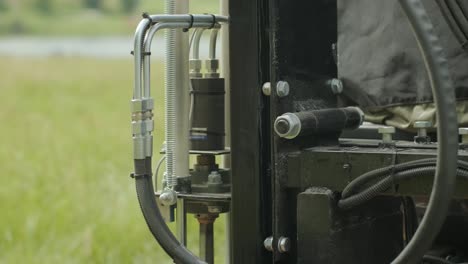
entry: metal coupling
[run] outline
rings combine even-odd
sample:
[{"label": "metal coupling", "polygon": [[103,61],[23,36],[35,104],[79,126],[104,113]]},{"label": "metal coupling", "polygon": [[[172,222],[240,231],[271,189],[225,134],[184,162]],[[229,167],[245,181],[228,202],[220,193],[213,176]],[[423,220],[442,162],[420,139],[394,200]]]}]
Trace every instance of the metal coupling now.
[{"label": "metal coupling", "polygon": [[301,130],[301,122],[297,115],[296,115],[292,113],[286,113],[276,118],[274,125],[274,129],[277,135],[283,138],[292,139],[298,136]]},{"label": "metal coupling", "polygon": [[430,121],[416,121],[413,126],[416,130],[417,128],[417,134],[414,138],[415,143],[422,144],[427,144],[431,142],[431,138],[427,135],[427,129],[432,127],[432,122]]},{"label": "metal coupling", "polygon": [[190,78],[201,78],[203,77],[201,72],[202,66],[202,61],[199,59],[190,59],[189,62],[189,72]]},{"label": "metal coupling", "polygon": [[131,100],[132,122],[133,148],[134,155],[134,159],[142,159],[152,156],[152,144],[153,138],[152,133],[154,130],[154,126],[153,115],[152,111],[154,106],[154,102],[152,98],[144,98],[142,99],[135,99]]},{"label": "metal coupling", "polygon": [[174,190],[170,189],[164,189],[159,198],[160,202],[166,206],[168,206],[173,205],[177,203],[177,194]]},{"label": "metal coupling", "polygon": [[220,76],[219,72],[218,74],[219,64],[219,60],[217,59],[207,59],[209,60],[205,60],[205,66],[207,73],[203,76],[206,78],[219,78]]},{"label": "metal coupling", "polygon": [[289,95],[290,89],[288,82],[284,81],[278,81],[277,83],[276,90],[277,96],[281,98]]}]

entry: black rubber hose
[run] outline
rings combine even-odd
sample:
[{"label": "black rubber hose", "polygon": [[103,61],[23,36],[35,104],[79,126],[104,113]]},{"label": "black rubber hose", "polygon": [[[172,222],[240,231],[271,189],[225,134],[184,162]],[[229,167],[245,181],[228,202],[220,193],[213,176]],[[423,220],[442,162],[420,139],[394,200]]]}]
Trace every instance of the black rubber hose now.
[{"label": "black rubber hose", "polygon": [[453,84],[450,77],[448,64],[437,36],[434,31],[434,28],[421,0],[398,0],[411,25],[423,56],[430,80],[436,111],[438,144],[437,167],[431,194],[426,212],[415,234],[409,243],[392,263],[396,264],[407,263],[415,263],[420,260],[431,246],[445,220],[454,189],[456,177],[458,146],[458,138],[453,135],[458,135],[458,124],[456,110],[455,93]]},{"label": "black rubber hose", "polygon": [[[436,166],[436,159],[432,158],[422,159],[385,167],[370,171],[356,178],[347,185],[342,192],[341,197],[346,198],[356,193],[371,182],[388,176],[392,174],[411,169],[423,167]],[[460,160],[457,161],[458,168],[468,170],[468,162]]]},{"label": "black rubber hose", "polygon": [[441,10],[442,14],[450,29],[460,44],[465,48],[466,43],[467,39],[465,35],[461,30],[461,29],[453,16],[448,4],[445,0],[436,0],[436,2]]},{"label": "black rubber hose", "polygon": [[448,7],[449,7],[453,17],[458,26],[465,36],[465,39],[468,39],[468,21],[461,7],[457,2],[456,0],[446,0],[447,2]]},{"label": "black rubber hose", "polygon": [[[397,173],[392,176],[388,176],[381,180],[377,183],[367,188],[359,193],[340,200],[339,200],[338,204],[339,208],[344,210],[348,210],[369,201],[384,192],[393,187],[395,183],[411,178],[420,177],[433,176],[436,170],[436,167],[432,166],[430,167],[423,167],[409,170]],[[456,175],[463,178],[468,179],[468,170],[458,169]]]},{"label": "black rubber hose", "polygon": [[155,200],[154,189],[152,184],[151,157],[143,160],[135,160],[135,174],[136,190],[141,210],[148,226],[151,232],[157,241],[168,255],[172,257],[175,263],[182,264],[200,264],[205,263],[199,259],[189,251],[176,239],[165,223],[157,205]]},{"label": "black rubber hose", "polygon": [[345,198],[356,192],[358,188],[362,187],[370,181],[383,177],[389,174],[414,168],[428,166],[436,163],[436,158],[427,158],[429,159],[424,159],[407,162],[380,168],[372,171],[367,172],[364,174],[358,177],[352,181],[346,186],[342,192],[342,197]]}]

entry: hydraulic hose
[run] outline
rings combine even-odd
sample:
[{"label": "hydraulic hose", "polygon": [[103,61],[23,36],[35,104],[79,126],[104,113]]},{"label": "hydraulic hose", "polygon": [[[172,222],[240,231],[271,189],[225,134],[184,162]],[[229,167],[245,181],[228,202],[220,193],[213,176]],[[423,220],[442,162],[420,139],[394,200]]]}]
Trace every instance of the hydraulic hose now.
[{"label": "hydraulic hose", "polygon": [[[390,175],[381,180],[377,183],[354,195],[347,197],[345,197],[338,202],[338,206],[343,210],[347,210],[364,203],[372,199],[391,188],[397,182],[411,178],[418,177],[422,177],[433,176],[435,171],[436,171],[436,167],[430,166],[432,167],[422,167],[408,170],[397,173],[393,175]],[[463,169],[457,169],[457,176],[464,177],[462,178],[468,179],[468,171]]]},{"label": "hydraulic hose", "polygon": [[151,170],[151,158],[135,160],[135,172],[134,176],[136,184],[136,190],[140,207],[146,222],[151,232],[158,242],[168,255],[172,257],[177,264],[200,264],[205,263],[196,257],[181,244],[179,242],[166,225],[155,201],[154,190],[152,183]]},{"label": "hydraulic hose", "polygon": [[421,51],[428,73],[431,85],[434,101],[436,108],[438,145],[437,164],[432,191],[426,212],[415,234],[409,243],[392,263],[396,264],[409,263],[415,263],[420,260],[431,246],[445,220],[453,192],[456,178],[458,146],[458,139],[453,135],[457,135],[458,129],[458,123],[457,119],[454,87],[449,72],[449,68],[442,47],[438,38],[434,31],[434,28],[421,0],[398,0],[411,25]]},{"label": "hydraulic hose", "polygon": [[[383,177],[388,176],[392,174],[416,168],[432,166],[436,166],[436,159],[432,158],[422,159],[385,167],[370,171],[358,177],[349,183],[344,189],[342,193],[342,198],[346,198],[357,192],[361,188],[367,185],[370,181],[377,180]],[[460,169],[468,170],[468,162],[458,160],[457,164]]]},{"label": "hydraulic hose", "polygon": [[201,28],[203,29],[197,29],[194,34],[193,45],[192,55],[192,59],[196,60],[200,59],[199,53],[199,49],[201,38],[205,29]]},{"label": "hydraulic hose", "polygon": [[462,29],[454,16],[451,6],[453,7],[453,5],[449,5],[448,1],[446,0],[435,0],[438,5],[441,11],[443,16],[449,27],[451,31],[454,35],[463,48],[466,48],[467,40],[467,36],[462,30]]},{"label": "hydraulic hose", "polygon": [[209,59],[216,59],[216,49],[217,43],[218,29],[213,29],[210,36],[210,46],[209,55]]}]

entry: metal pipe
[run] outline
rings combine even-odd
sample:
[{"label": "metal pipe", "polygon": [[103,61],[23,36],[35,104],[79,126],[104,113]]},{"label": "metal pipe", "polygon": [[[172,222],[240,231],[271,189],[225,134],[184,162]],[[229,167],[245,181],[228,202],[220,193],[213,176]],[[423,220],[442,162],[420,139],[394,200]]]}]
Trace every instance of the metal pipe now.
[{"label": "metal pipe", "polygon": [[180,198],[178,199],[177,200],[177,213],[176,217],[177,233],[179,241],[182,245],[186,246],[187,244],[187,234],[186,229],[187,231],[186,219],[185,200]]},{"label": "metal pipe", "polygon": [[[221,27],[221,54],[220,58],[222,65],[220,71],[221,75],[225,81],[225,147],[231,147],[231,130],[230,97],[230,71],[229,64],[230,66],[229,47],[229,25]],[[229,17],[229,0],[220,0],[220,14],[225,17]],[[223,155],[222,166],[225,168],[230,168],[231,164],[230,155]],[[230,249],[226,252],[230,253]],[[227,259],[230,256],[226,256]]]},{"label": "metal pipe", "polygon": [[134,53],[135,57],[134,74],[135,72],[134,88],[133,99],[141,99],[142,95],[142,62],[143,60],[142,51],[145,33],[150,26],[157,23],[168,22],[179,23],[187,23],[189,28],[191,24],[193,28],[194,27],[202,27],[209,28],[213,26],[213,23],[228,23],[229,21],[227,16],[212,15],[202,14],[196,14],[190,15],[152,15],[148,16],[141,20],[136,30],[134,40]]},{"label": "metal pipe", "polygon": [[214,29],[211,31],[210,40],[209,58],[210,59],[216,59],[216,49],[218,33],[218,29]]},{"label": "metal pipe", "polygon": [[[220,59],[222,64],[221,65],[220,73],[224,77],[225,83],[225,147],[230,147],[231,138],[230,125],[231,118],[230,111],[230,73],[229,40],[229,27],[228,25],[221,28],[221,54]],[[230,264],[232,252],[231,247],[231,213],[229,212],[225,214],[225,232],[226,244],[225,263]],[[224,16],[229,16],[229,0],[220,0],[220,14]],[[222,166],[225,168],[230,168],[231,164],[230,155],[224,155],[222,161]]]},{"label": "metal pipe", "polygon": [[138,25],[135,33],[134,42],[134,73],[135,77],[134,82],[134,86],[133,99],[141,99],[141,80],[142,54],[141,52],[143,44],[143,39],[145,35],[146,31],[150,25],[150,21],[147,19],[142,19]]},{"label": "metal pipe", "polygon": [[192,55],[192,59],[197,60],[199,60],[199,51],[200,41],[202,36],[205,29],[197,29],[197,30],[195,33],[193,46]]}]

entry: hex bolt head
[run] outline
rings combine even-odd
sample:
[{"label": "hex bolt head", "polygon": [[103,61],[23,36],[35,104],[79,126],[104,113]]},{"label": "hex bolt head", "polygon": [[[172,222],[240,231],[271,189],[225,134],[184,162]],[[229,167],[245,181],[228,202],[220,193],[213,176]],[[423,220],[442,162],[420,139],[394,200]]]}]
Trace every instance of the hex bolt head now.
[{"label": "hex bolt head", "polygon": [[271,252],[273,252],[273,237],[271,236],[265,239],[263,244],[264,244],[265,249]]},{"label": "hex bolt head", "polygon": [[462,142],[463,144],[467,144],[468,142],[468,128],[459,128],[459,134],[462,138]]},{"label": "hex bolt head", "polygon": [[277,96],[281,98],[289,95],[289,84],[287,82],[283,81],[278,81],[277,83],[276,90]]},{"label": "hex bolt head", "polygon": [[342,81],[336,78],[333,78],[330,82],[330,87],[334,95],[335,94],[341,94],[343,91],[343,85]]},{"label": "hex bolt head", "polygon": [[278,241],[278,250],[280,253],[284,253],[289,251],[291,246],[290,243],[290,239],[286,237],[280,237]]},{"label": "hex bolt head", "polygon": [[218,185],[223,183],[221,174],[217,171],[212,171],[208,176],[208,185]]},{"label": "hex bolt head", "polygon": [[382,135],[382,142],[385,143],[393,143],[392,134],[394,134],[396,130],[395,127],[387,126],[383,126],[385,127],[379,127],[378,129],[378,133]]},{"label": "hex bolt head", "polygon": [[262,91],[265,96],[270,96],[271,94],[271,83],[269,82],[265,82],[267,83],[264,83],[262,87]]}]

